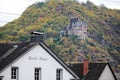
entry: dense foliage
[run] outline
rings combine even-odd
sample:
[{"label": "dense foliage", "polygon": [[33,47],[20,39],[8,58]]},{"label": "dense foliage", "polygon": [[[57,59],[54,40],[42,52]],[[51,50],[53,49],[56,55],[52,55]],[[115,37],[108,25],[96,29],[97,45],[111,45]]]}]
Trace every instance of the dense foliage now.
[{"label": "dense foliage", "polygon": [[[0,42],[14,42],[25,41],[29,41],[30,37],[30,32],[33,31],[38,31],[43,32],[45,33],[44,38],[46,44],[58,55],[64,60],[68,62],[71,61],[75,62],[82,61],[86,58],[88,58],[91,62],[95,61],[96,62],[104,62],[108,61],[109,62],[114,66],[120,68],[120,19],[120,10],[115,10],[106,8],[104,5],[99,6],[99,7],[88,1],[85,3],[81,3],[81,4],[74,0],[70,1],[65,1],[61,0],[61,1],[54,0],[48,1],[46,0],[46,3],[42,2],[36,3],[28,7],[20,17],[12,22],[8,23],[4,27],[0,27]],[[72,17],[77,17],[82,20],[86,22],[88,30],[87,29],[88,37],[84,40],[78,40],[74,35],[70,37],[65,36],[61,37],[59,35],[60,30],[64,29],[64,28],[70,24],[70,23],[69,19]],[[119,69],[115,68],[113,68],[117,71],[119,71]]]}]

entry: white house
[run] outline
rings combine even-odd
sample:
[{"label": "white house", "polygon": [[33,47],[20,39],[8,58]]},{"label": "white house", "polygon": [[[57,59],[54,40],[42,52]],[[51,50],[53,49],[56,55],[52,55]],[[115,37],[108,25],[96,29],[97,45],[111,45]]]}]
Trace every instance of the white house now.
[{"label": "white house", "polygon": [[37,43],[23,42],[25,43],[1,43],[0,46],[0,52],[6,52],[3,54],[4,53],[0,53],[0,80],[71,80],[75,79],[76,80],[78,79],[77,75],[70,70],[65,63],[61,60],[52,52],[48,49],[48,48],[43,42]]}]

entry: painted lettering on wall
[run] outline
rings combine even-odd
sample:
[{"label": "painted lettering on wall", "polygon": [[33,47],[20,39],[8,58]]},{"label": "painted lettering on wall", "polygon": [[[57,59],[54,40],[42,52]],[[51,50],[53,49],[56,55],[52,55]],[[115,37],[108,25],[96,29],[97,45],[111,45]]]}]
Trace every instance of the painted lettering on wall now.
[{"label": "painted lettering on wall", "polygon": [[28,60],[38,60],[47,61],[47,58],[42,57],[30,56],[29,55]]}]

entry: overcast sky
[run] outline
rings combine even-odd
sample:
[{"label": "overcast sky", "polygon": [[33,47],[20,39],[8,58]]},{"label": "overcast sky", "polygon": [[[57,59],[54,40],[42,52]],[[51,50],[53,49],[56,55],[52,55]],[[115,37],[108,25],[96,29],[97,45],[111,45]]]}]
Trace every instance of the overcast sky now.
[{"label": "overcast sky", "polygon": [[[8,22],[10,22],[19,17],[28,6],[36,2],[41,1],[45,1],[43,0],[0,0],[0,26],[2,26],[6,24]],[[118,0],[89,0],[90,1],[97,5],[104,4],[106,7],[114,9],[120,9],[120,5],[119,7],[120,3],[120,1]],[[86,2],[87,0],[79,0],[79,2],[84,2],[82,1]]]}]

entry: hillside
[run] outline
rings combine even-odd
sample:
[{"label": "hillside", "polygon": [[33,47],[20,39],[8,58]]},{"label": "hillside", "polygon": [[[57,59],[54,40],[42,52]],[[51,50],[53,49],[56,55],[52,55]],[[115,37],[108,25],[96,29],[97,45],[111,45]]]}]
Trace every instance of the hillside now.
[{"label": "hillside", "polygon": [[[49,1],[51,2],[47,1],[45,3],[41,2],[36,3],[28,7],[19,18],[7,24],[3,27],[0,27],[0,42],[14,42],[25,41],[29,41],[30,37],[30,32],[33,31],[38,31],[43,32],[45,33],[44,38],[46,44],[65,61],[68,62],[76,62],[80,61],[81,62],[86,58],[88,58],[90,62],[106,62],[106,61],[110,62],[116,72],[120,70],[120,21],[120,10],[115,10],[109,9],[102,5],[99,7],[88,1],[85,3],[81,3],[81,4],[76,1],[63,1],[61,0],[61,2],[54,0]],[[71,23],[69,19],[73,17],[77,17],[87,23],[87,33],[88,37],[84,40],[78,40],[74,35],[70,37],[64,36],[60,37],[58,33]]]}]

